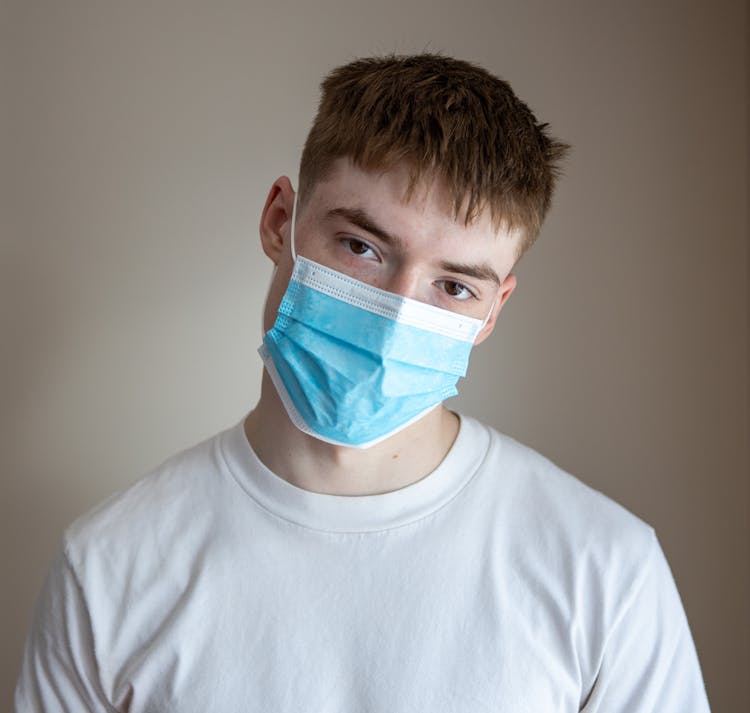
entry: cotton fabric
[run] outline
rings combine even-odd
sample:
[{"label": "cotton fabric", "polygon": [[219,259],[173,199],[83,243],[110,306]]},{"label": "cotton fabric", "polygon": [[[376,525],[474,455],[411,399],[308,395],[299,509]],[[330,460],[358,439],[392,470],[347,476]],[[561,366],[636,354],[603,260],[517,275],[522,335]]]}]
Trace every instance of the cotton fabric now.
[{"label": "cotton fabric", "polygon": [[533,451],[470,418],[462,417],[458,438],[439,468],[411,486],[383,495],[352,497],[322,495],[299,489],[271,473],[252,452],[240,424],[171,459],[135,485],[77,521],[66,532],[36,610],[16,694],[16,711],[249,712],[408,713],[553,713],[704,713],[708,708],[696,654],[678,593],[653,530],[627,511],[564,472]]}]

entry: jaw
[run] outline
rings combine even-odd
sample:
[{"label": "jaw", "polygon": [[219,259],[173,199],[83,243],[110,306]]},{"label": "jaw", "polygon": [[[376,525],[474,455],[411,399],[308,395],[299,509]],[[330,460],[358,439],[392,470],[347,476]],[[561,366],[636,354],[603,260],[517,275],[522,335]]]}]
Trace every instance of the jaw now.
[{"label": "jaw", "polygon": [[268,374],[264,369],[260,399],[256,407],[245,420],[245,433],[249,443],[262,462],[273,472],[297,487],[314,492],[345,496],[360,496],[380,494],[406,487],[432,472],[444,458],[456,438],[459,427],[458,417],[441,404],[415,423],[368,450],[330,444],[302,432],[292,423]]}]

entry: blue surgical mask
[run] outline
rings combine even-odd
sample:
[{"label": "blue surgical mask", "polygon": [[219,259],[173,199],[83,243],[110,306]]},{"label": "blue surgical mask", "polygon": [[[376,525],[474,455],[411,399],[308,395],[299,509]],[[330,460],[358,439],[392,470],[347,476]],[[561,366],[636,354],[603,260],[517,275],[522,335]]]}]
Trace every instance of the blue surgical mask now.
[{"label": "blue surgical mask", "polygon": [[[478,320],[379,289],[298,255],[273,327],[265,335],[259,353],[292,422],[302,431],[331,444],[367,448],[397,433],[458,392],[455,383],[466,374],[471,347],[487,320]],[[294,216],[291,241],[293,255]]]}]

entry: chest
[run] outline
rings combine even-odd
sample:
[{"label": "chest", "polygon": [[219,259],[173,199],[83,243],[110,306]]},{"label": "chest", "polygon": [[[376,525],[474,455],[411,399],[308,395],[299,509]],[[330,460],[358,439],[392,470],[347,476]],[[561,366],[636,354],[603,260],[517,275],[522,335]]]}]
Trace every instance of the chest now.
[{"label": "chest", "polygon": [[[311,541],[264,537],[247,543],[241,554],[212,551],[176,589],[165,584],[163,595],[152,594],[152,608],[136,602],[123,613],[121,637],[104,645],[113,652],[103,673],[114,699],[130,696],[129,711],[352,711],[458,711],[510,713],[578,711],[582,688],[576,649],[577,615],[563,591],[543,583],[502,551],[502,544],[468,542],[456,533],[443,539],[348,538]],[[137,632],[138,645],[124,641]]]}]

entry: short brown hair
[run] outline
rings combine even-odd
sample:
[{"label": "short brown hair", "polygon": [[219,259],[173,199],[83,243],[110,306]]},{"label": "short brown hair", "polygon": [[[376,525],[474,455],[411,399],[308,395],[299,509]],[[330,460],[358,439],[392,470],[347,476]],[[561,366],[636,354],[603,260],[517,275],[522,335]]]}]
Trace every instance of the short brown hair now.
[{"label": "short brown hair", "polygon": [[528,106],[518,99],[507,82],[468,62],[432,54],[416,55],[363,58],[333,70],[321,83],[322,94],[317,114],[306,141],[301,160],[299,186],[302,203],[318,181],[324,179],[336,159],[346,157],[363,170],[381,171],[405,162],[411,170],[410,194],[423,176],[441,178],[451,192],[455,217],[462,213],[467,224],[489,205],[494,224],[524,231],[522,252],[535,240],[550,204],[560,162],[569,146],[549,136],[546,124],[539,124]]}]

